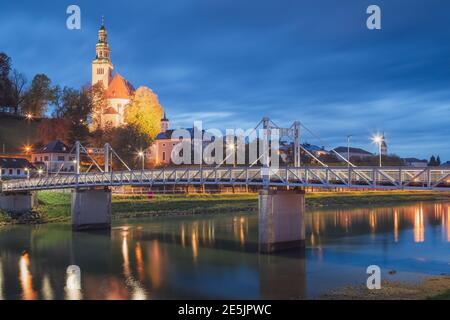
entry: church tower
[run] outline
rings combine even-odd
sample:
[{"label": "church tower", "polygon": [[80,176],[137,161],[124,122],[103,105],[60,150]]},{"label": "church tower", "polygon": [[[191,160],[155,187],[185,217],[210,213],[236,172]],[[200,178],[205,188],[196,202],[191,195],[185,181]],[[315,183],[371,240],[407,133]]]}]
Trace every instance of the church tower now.
[{"label": "church tower", "polygon": [[388,148],[385,137],[385,136],[384,132],[382,138],[381,151],[381,155],[386,156],[388,155]]},{"label": "church tower", "polygon": [[112,74],[113,66],[111,62],[110,55],[110,48],[108,42],[107,36],[107,32],[104,25],[104,17],[102,17],[102,24],[98,33],[98,41],[96,45],[96,57],[92,63],[92,85],[94,85],[101,81],[105,90],[107,89],[110,83],[112,78]]},{"label": "church tower", "polygon": [[161,120],[161,133],[165,133],[169,128],[169,120],[166,116],[166,114],[164,111],[164,116]]}]

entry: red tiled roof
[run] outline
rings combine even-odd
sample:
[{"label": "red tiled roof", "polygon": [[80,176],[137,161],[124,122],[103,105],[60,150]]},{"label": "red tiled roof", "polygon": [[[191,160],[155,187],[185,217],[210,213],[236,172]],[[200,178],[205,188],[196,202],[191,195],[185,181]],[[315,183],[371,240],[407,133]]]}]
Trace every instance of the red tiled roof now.
[{"label": "red tiled roof", "polygon": [[113,98],[126,99],[130,99],[132,94],[133,94],[133,89],[130,83],[126,80],[119,74],[116,74],[110,84],[106,92],[106,97],[109,99]]}]

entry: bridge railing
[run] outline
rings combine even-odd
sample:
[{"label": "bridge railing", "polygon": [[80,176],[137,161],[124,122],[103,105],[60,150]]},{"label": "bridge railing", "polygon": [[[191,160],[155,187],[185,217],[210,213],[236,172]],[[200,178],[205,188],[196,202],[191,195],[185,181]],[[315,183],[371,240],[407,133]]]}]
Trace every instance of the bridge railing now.
[{"label": "bridge railing", "polygon": [[360,167],[356,168],[336,167],[287,167],[267,170],[256,167],[226,167],[216,168],[205,167],[201,168],[167,168],[163,169],[108,172],[94,172],[69,175],[47,176],[37,178],[6,181],[2,182],[2,192],[72,188],[133,185],[145,185],[184,184],[191,185],[206,184],[241,185],[264,185],[265,181],[268,185],[277,186],[339,188],[405,189],[430,190],[450,190],[450,169],[436,168],[378,167]]}]

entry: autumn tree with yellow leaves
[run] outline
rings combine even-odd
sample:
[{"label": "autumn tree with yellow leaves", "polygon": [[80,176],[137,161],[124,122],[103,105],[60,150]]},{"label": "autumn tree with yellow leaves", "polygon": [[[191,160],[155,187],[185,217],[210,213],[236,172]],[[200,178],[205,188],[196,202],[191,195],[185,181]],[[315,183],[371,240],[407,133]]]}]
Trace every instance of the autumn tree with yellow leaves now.
[{"label": "autumn tree with yellow leaves", "polygon": [[140,132],[149,136],[153,141],[160,132],[161,126],[161,121],[164,111],[163,107],[159,103],[157,95],[150,89],[146,87],[139,87],[135,92],[130,104],[127,106],[125,114],[125,119],[127,123],[136,127]]}]

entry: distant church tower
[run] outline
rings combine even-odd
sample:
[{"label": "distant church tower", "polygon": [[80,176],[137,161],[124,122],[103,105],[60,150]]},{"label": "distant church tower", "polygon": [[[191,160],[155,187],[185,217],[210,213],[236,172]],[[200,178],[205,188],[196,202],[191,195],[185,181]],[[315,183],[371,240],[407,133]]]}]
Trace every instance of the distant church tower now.
[{"label": "distant church tower", "polygon": [[388,148],[385,137],[384,132],[382,138],[381,151],[381,155],[386,156],[388,155]]},{"label": "distant church tower", "polygon": [[168,130],[169,126],[169,119],[167,119],[166,114],[164,111],[164,116],[161,120],[161,133],[165,133]]},{"label": "distant church tower", "polygon": [[112,78],[112,74],[113,66],[111,62],[110,55],[110,48],[108,42],[107,36],[107,32],[104,25],[104,17],[102,17],[102,24],[98,33],[98,41],[96,45],[96,57],[92,63],[92,85],[94,85],[101,81],[105,90],[107,89],[110,83]]}]

